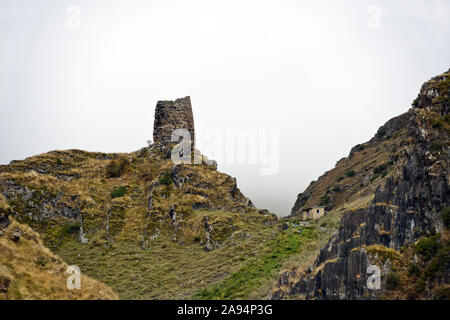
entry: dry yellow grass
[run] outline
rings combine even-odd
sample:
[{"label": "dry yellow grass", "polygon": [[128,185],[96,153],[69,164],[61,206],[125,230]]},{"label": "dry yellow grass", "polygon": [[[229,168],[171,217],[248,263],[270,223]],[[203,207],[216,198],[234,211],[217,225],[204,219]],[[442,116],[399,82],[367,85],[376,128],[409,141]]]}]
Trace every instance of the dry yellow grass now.
[{"label": "dry yellow grass", "polygon": [[9,209],[9,207],[6,201],[6,200],[2,194],[0,192],[0,211],[5,211]]},{"label": "dry yellow grass", "polygon": [[[72,300],[84,300],[99,299],[104,300],[117,299],[117,296],[112,289],[100,282],[83,275],[81,279],[81,289],[69,290],[66,285],[66,281],[69,276],[66,272],[68,265],[44,246],[38,234],[29,227],[12,220],[10,225],[2,231],[3,235],[0,238],[0,283],[7,287],[6,292],[0,291],[0,299],[13,299]],[[9,238],[15,233],[20,233],[20,240],[15,242]]]}]

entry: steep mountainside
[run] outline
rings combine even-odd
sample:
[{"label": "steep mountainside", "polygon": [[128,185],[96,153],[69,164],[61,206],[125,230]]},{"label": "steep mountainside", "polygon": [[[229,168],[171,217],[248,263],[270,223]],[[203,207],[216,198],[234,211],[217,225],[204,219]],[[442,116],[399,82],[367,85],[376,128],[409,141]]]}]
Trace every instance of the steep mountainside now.
[{"label": "steep mountainside", "polygon": [[[449,143],[450,117],[449,113],[450,71],[425,82],[410,111],[390,120],[378,130],[377,134],[368,142],[355,146],[348,157],[338,161],[335,168],[327,172],[300,194],[292,210],[290,220],[296,220],[302,209],[315,205],[325,205],[330,213],[341,212],[340,226],[335,234],[320,251],[313,265],[306,268],[295,268],[282,274],[274,293],[273,298],[344,299],[406,298],[414,299],[427,298],[449,298],[449,203]],[[367,268],[372,265],[379,267],[381,274],[381,289],[371,289],[367,288],[367,281],[374,271]]]}]

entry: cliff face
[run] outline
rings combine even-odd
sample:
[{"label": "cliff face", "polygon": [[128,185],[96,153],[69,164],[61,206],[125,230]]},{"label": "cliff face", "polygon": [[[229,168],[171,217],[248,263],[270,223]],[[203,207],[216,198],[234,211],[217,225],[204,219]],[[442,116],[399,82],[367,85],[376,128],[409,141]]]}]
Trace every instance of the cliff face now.
[{"label": "cliff face", "polygon": [[[306,206],[319,203],[327,205],[329,210],[339,209],[343,211],[339,228],[336,233],[320,251],[314,264],[306,270],[292,270],[281,275],[273,297],[278,299],[296,296],[311,299],[433,298],[443,296],[448,298],[449,268],[448,221],[450,120],[449,115],[450,73],[446,72],[425,83],[409,111],[389,121],[379,129],[375,137],[368,142],[352,149],[348,158],[340,160],[334,169],[326,173],[299,195],[292,212],[291,220]],[[381,289],[368,289],[367,281],[373,272],[367,270],[370,265],[377,265],[381,272]],[[434,254],[428,255],[423,252],[430,249]],[[412,286],[411,283],[420,283],[420,287]]]}]

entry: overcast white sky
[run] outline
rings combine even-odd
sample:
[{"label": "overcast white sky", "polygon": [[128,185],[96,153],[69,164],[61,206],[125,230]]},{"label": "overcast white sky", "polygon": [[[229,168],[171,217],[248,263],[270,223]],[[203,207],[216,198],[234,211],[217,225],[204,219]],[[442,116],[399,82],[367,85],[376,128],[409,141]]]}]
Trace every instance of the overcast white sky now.
[{"label": "overcast white sky", "polygon": [[[288,214],[299,192],[348,153],[353,145],[369,140],[384,122],[408,109],[423,82],[450,68],[450,0],[328,1],[245,1],[93,0],[0,0],[0,163],[5,164],[10,161],[57,149],[79,149],[109,152],[131,152],[143,147],[152,136],[153,117],[156,101],[191,96],[196,126],[203,132],[232,129],[270,129],[279,131],[279,171],[273,175],[261,175],[258,165],[221,164],[218,169],[238,178],[238,187],[258,205],[281,215]],[[380,10],[379,22],[373,10],[374,5]]]}]

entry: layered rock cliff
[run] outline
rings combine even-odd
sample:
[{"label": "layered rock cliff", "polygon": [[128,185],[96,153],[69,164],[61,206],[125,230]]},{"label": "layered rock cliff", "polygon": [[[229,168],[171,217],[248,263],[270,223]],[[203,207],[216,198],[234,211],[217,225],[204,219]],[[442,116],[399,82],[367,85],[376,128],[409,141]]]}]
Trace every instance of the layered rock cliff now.
[{"label": "layered rock cliff", "polygon": [[[409,111],[388,121],[371,140],[352,149],[349,156],[339,161],[334,169],[327,172],[300,194],[292,210],[291,219],[295,219],[303,207],[320,204],[325,205],[329,211],[342,210],[342,214],[339,228],[329,241],[320,251],[313,265],[305,269],[296,268],[281,275],[273,297],[277,299],[296,297],[311,299],[437,298],[449,297],[449,244],[448,219],[450,130],[449,101],[450,89],[450,71],[429,80],[423,86]],[[378,266],[380,273],[380,288],[371,287],[373,278],[369,279]]]}]

